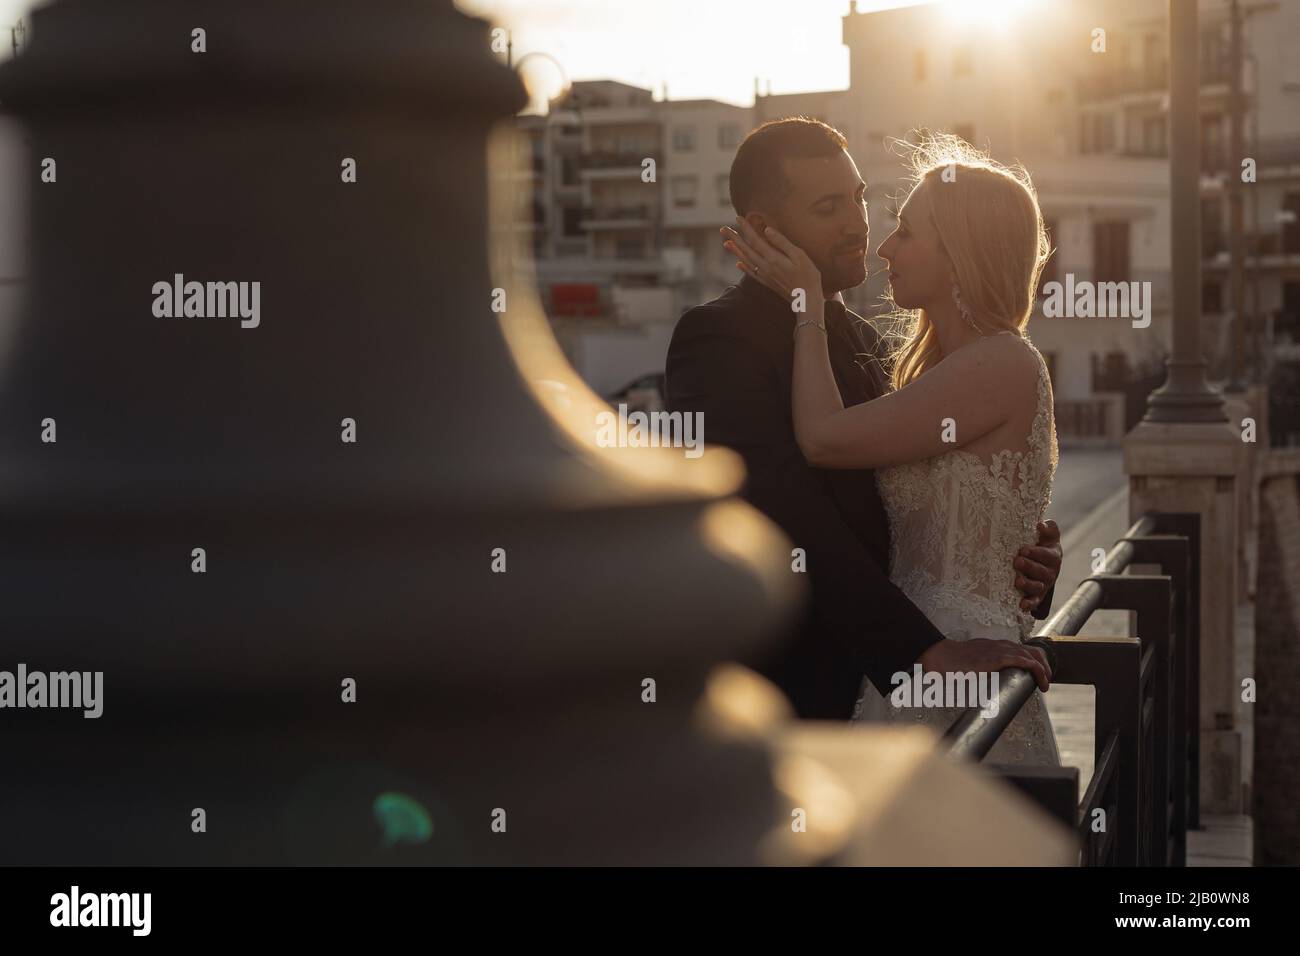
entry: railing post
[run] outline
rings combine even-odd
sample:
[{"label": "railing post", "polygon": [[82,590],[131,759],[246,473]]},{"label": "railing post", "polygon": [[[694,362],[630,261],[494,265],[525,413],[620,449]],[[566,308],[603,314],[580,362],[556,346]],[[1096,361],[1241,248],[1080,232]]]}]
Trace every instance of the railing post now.
[{"label": "railing post", "polygon": [[1172,804],[1171,831],[1174,843],[1172,865],[1184,866],[1186,862],[1186,832],[1188,825],[1189,791],[1194,791],[1194,776],[1189,787],[1190,744],[1199,736],[1191,732],[1196,713],[1189,709],[1190,642],[1191,604],[1191,542],[1183,535],[1151,535],[1124,537],[1134,548],[1134,563],[1157,563],[1171,579],[1174,603],[1173,638],[1170,644],[1171,661],[1169,670],[1173,682],[1170,751],[1170,796]]},{"label": "railing post", "polygon": [[[1174,653],[1172,580],[1166,575],[1098,575],[1087,579],[1097,583],[1103,589],[1099,608],[1131,610],[1137,613],[1136,633],[1144,648],[1140,671],[1143,706],[1139,743],[1139,755],[1143,802],[1140,819],[1143,824],[1140,861],[1142,865],[1170,865],[1171,852],[1169,826],[1169,760],[1172,694],[1171,664]],[[1147,712],[1147,701],[1151,702],[1150,727]]]},{"label": "railing post", "polygon": [[1102,751],[1113,733],[1117,737],[1119,752],[1116,807],[1118,820],[1108,819],[1105,826],[1113,829],[1117,865],[1138,866],[1139,814],[1139,736],[1141,720],[1141,642],[1134,637],[1050,636],[1057,651],[1059,666],[1053,678],[1060,683],[1093,685],[1096,690],[1094,741],[1096,758],[1100,761]]},{"label": "railing post", "polygon": [[1189,783],[1187,798],[1187,825],[1189,829],[1200,829],[1201,735],[1199,731],[1201,684],[1201,622],[1201,516],[1194,513],[1160,513],[1155,516],[1155,533],[1182,535],[1189,540],[1190,573],[1187,592],[1187,622],[1186,639],[1181,646],[1184,652],[1186,675],[1187,756]]},{"label": "railing post", "polygon": [[1077,767],[1057,767],[1006,765],[984,763],[986,768],[998,774],[1000,778],[1023,792],[1052,816],[1073,832],[1078,829],[1078,780],[1079,772]]}]

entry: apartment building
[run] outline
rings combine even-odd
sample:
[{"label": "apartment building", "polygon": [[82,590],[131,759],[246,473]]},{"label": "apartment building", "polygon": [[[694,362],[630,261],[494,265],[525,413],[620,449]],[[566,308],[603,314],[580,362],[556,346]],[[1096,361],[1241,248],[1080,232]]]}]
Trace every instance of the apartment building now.
[{"label": "apartment building", "polygon": [[732,220],[727,178],[736,147],[752,126],[753,109],[711,100],[656,101],[652,91],[615,81],[575,81],[545,116],[521,116],[516,121],[519,143],[512,180],[516,185],[514,250],[522,261],[525,256],[561,345],[579,372],[596,390],[607,393],[645,375],[661,371],[672,328],[683,310],[721,293],[737,274],[721,243],[717,228]]},{"label": "apartment building", "polygon": [[[1020,17],[1004,21],[935,4],[861,13],[852,2],[841,33],[851,58],[848,89],[773,95],[758,91],[748,108],[711,100],[656,100],[652,91],[614,81],[576,82],[545,116],[519,117],[523,145],[516,167],[515,248],[535,261],[537,284],[562,343],[579,371],[604,391],[659,369],[672,325],[683,310],[720,293],[738,274],[716,231],[732,218],[726,179],[736,146],[748,131],[768,119],[797,114],[821,118],[841,131],[867,183],[873,252],[894,227],[895,201],[907,184],[899,143],[918,127],[955,132],[1005,162],[1021,162],[1032,172],[1056,250],[1043,281],[1137,282],[1150,291],[1150,325],[1138,328],[1127,318],[1048,318],[1037,308],[1030,331],[1052,368],[1059,418],[1067,440],[1115,440],[1135,415],[1169,345],[1171,299],[1166,0],[1057,0],[1028,5]],[[1245,17],[1247,153],[1257,161],[1258,181],[1246,186],[1247,314],[1254,315],[1262,353],[1300,352],[1300,73],[1291,51],[1300,46],[1300,4],[1248,0]],[[1203,337],[1216,371],[1223,368],[1230,330],[1225,177],[1240,170],[1228,156],[1227,0],[1202,0]],[[885,312],[886,282],[877,259],[872,276],[845,297],[853,309],[871,317]],[[654,179],[643,174],[653,159]]]},{"label": "apartment building", "polygon": [[[1165,0],[1063,0],[1028,6],[1019,20],[955,16],[951,8],[929,5],[860,14],[854,3],[843,24],[844,43],[850,48],[852,113],[866,135],[850,145],[868,184],[874,249],[895,225],[885,198],[903,189],[898,156],[888,143],[919,127],[955,132],[1005,162],[1021,161],[1032,173],[1055,248],[1043,281],[1150,282],[1152,322],[1143,329],[1122,318],[1047,318],[1038,307],[1030,331],[1052,367],[1060,424],[1066,440],[1113,439],[1141,410],[1142,396],[1163,374],[1160,361],[1169,343],[1171,298],[1168,141],[1167,12]],[[1300,4],[1258,2],[1246,7],[1247,153],[1259,161],[1259,182],[1247,187],[1249,308],[1266,319],[1260,350],[1270,351],[1270,342],[1300,341],[1300,296],[1295,259],[1300,227],[1294,226],[1300,156],[1300,73],[1290,52],[1300,44]],[[1213,367],[1221,372],[1230,343],[1225,176],[1239,173],[1239,161],[1227,159],[1229,70],[1227,0],[1200,0],[1203,192],[1203,337]],[[856,300],[860,312],[877,308],[885,281],[877,276],[863,286]]]}]

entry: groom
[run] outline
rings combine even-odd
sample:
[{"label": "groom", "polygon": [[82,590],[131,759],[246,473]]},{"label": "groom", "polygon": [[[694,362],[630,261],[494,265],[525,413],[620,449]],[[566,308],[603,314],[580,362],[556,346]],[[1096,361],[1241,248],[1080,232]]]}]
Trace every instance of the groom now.
[{"label": "groom", "polygon": [[[748,274],[716,299],[688,310],[678,322],[668,351],[666,371],[667,403],[671,411],[703,412],[711,439],[742,454],[749,474],[743,497],[777,523],[805,554],[812,597],[799,634],[765,660],[748,662],[783,689],[801,718],[844,720],[851,716],[863,674],[887,694],[895,672],[910,673],[916,661],[927,671],[982,672],[1017,666],[1031,671],[1044,690],[1050,678],[1042,652],[1015,642],[990,640],[950,641],[888,579],[889,527],[871,470],[825,470],[807,465],[794,438],[791,409],[794,314],[789,303]],[[730,170],[730,195],[734,209],[759,231],[772,224],[811,257],[823,275],[831,361],[846,408],[886,392],[878,334],[831,296],[865,281],[868,234],[864,186],[840,132],[816,120],[796,117],[763,123],[742,141]],[[1059,530],[1047,521],[1036,547],[1024,549],[1014,562],[1023,607],[1044,618],[1060,565]]]}]

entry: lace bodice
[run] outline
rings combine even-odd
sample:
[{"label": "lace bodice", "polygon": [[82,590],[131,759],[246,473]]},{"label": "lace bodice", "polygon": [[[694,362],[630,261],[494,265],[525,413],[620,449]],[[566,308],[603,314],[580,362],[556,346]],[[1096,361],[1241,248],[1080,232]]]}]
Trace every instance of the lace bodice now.
[{"label": "lace bodice", "polygon": [[1025,340],[1038,360],[1037,409],[1023,448],[998,451],[990,456],[957,449],[927,459],[877,470],[877,483],[888,514],[891,531],[890,579],[931,619],[959,617],[964,624],[1011,628],[1025,638],[1034,624],[1031,614],[1020,610],[1012,562],[1018,550],[1037,541],[1037,524],[1045,515],[1058,456],[1048,371],[1041,354]]}]

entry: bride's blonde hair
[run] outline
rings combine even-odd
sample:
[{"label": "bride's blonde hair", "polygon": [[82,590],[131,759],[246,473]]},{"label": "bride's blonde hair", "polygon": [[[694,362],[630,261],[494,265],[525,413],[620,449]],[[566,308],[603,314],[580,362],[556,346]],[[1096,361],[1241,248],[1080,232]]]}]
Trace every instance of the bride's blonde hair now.
[{"label": "bride's blonde hair", "polygon": [[[961,299],[976,327],[987,334],[1008,329],[1022,334],[1030,316],[1039,277],[1051,251],[1037,196],[1027,171],[1021,166],[1003,166],[955,135],[925,133],[917,143],[901,142],[913,174],[909,197],[924,188],[932,221],[955,273]],[[899,390],[942,358],[935,327],[923,310],[905,310],[894,306],[890,336],[896,344],[891,353],[893,387]]]}]

